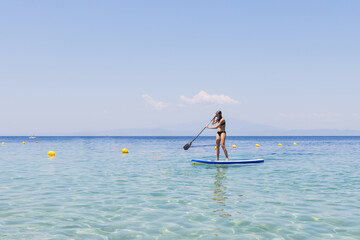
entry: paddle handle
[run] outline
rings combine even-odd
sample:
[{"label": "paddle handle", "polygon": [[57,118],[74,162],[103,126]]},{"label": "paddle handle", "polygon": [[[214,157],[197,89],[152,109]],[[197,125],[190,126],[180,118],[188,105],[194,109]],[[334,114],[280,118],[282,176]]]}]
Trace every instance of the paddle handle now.
[{"label": "paddle handle", "polygon": [[[206,127],[204,127],[200,133],[189,143],[191,143],[196,140],[197,137],[204,131]],[[208,125],[212,122],[215,117],[213,118],[212,118],[208,124],[206,125]]]}]

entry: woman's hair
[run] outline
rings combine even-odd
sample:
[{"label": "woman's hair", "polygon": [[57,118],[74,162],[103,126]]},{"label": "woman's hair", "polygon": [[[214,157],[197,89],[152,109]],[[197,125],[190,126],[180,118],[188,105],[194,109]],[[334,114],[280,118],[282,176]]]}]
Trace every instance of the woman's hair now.
[{"label": "woman's hair", "polygon": [[222,118],[222,112],[219,110],[215,113],[219,114],[216,116],[216,121],[214,122],[219,123]]}]

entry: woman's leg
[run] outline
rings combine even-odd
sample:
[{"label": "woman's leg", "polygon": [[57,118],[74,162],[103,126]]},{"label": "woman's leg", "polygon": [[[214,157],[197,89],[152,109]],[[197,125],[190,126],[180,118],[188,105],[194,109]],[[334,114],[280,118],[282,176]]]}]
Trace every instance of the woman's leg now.
[{"label": "woman's leg", "polygon": [[221,138],[218,133],[217,135],[216,133],[216,161],[219,161],[219,157],[220,147]]},{"label": "woman's leg", "polygon": [[225,146],[226,133],[225,132],[221,134],[221,145],[225,155],[227,161],[229,161],[227,150]]}]

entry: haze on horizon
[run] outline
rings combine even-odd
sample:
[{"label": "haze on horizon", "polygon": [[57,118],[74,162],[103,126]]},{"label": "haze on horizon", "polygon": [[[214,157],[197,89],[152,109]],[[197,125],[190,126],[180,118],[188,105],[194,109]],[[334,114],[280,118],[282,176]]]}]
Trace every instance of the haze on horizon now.
[{"label": "haze on horizon", "polygon": [[0,135],[39,135],[105,131],[120,129],[166,128],[191,123],[207,123],[218,108],[223,111],[224,117],[284,129],[347,129],[360,130],[359,90],[360,34],[358,30],[360,2],[355,0],[343,1],[222,1],[78,1],[0,1],[0,27],[2,35],[0,42],[0,100],[1,108]]}]

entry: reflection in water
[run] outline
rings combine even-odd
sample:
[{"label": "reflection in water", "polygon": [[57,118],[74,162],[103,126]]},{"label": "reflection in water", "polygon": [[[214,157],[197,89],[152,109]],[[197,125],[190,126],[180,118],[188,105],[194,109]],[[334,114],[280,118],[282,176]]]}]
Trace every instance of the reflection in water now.
[{"label": "reflection in water", "polygon": [[[226,206],[225,201],[230,198],[225,196],[227,187],[222,184],[223,180],[226,180],[226,176],[225,175],[227,168],[225,167],[217,167],[217,172],[215,178],[214,187],[215,185],[214,193],[214,197],[210,199],[212,199],[216,201],[220,206]],[[215,212],[220,212],[224,214],[218,215],[221,217],[230,217],[231,215],[232,214],[224,213],[223,213],[224,209],[222,208],[212,211]]]}]

